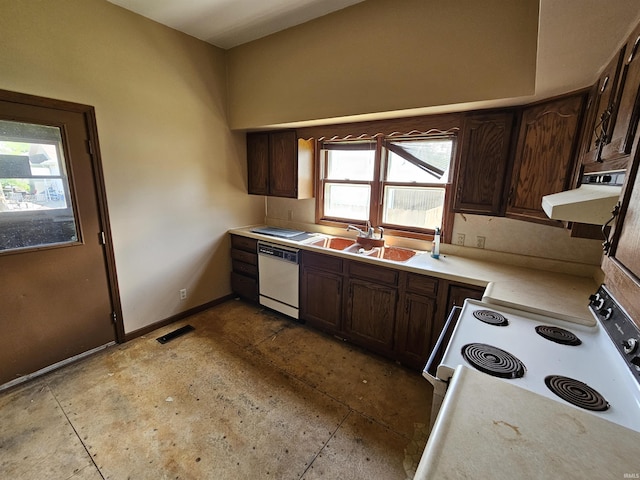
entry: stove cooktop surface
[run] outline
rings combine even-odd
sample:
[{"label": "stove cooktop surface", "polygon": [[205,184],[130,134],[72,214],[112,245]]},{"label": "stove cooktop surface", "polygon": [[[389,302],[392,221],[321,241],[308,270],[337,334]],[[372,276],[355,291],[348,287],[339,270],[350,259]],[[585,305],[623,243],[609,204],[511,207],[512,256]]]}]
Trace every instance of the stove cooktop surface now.
[{"label": "stove cooktop surface", "polygon": [[[457,365],[463,364],[549,398],[589,411],[613,422],[640,431],[640,387],[605,330],[598,324],[593,327],[575,324],[551,317],[543,316],[468,299],[465,303],[442,360],[437,369],[437,377],[446,381],[452,376]],[[479,353],[468,354],[469,345],[480,345],[490,347]],[[484,312],[479,316],[502,319],[498,322],[479,320],[475,312]],[[504,373],[506,366],[513,368],[516,373]],[[497,374],[490,371],[494,366],[498,370]]]}]

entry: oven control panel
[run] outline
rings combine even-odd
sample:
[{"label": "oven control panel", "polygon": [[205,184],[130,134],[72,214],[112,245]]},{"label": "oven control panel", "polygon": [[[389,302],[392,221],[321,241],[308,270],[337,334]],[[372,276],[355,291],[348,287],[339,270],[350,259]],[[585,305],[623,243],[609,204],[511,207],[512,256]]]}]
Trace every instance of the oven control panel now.
[{"label": "oven control panel", "polygon": [[603,284],[593,296],[591,294],[589,308],[598,319],[601,326],[605,329],[623,357],[636,378],[640,381],[640,329],[620,306]]}]

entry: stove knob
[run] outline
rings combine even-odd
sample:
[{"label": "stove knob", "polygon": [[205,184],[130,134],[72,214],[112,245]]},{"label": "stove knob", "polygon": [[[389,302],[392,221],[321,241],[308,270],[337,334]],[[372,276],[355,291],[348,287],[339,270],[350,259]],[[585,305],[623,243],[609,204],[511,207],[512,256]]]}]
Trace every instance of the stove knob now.
[{"label": "stove knob", "polygon": [[610,319],[612,315],[613,311],[614,310],[610,307],[606,309],[605,310],[603,317],[603,318],[605,321]]},{"label": "stove knob", "polygon": [[601,310],[604,305],[605,300],[603,299],[599,293],[595,293],[597,294],[589,296],[590,301],[590,305],[597,311]]},{"label": "stove knob", "polygon": [[636,356],[631,359],[631,363],[635,366],[636,370],[640,371],[640,356]]},{"label": "stove knob", "polygon": [[[637,350],[638,344],[638,342],[636,338],[630,338],[622,342],[623,350],[625,354],[629,354],[633,353]],[[634,357],[637,358],[639,357]]]}]

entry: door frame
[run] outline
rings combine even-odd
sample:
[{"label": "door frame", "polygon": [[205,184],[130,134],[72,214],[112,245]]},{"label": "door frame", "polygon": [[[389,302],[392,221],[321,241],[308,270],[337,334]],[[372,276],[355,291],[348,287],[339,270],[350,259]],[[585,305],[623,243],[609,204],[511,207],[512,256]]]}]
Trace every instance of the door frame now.
[{"label": "door frame", "polygon": [[108,284],[115,332],[116,342],[122,344],[125,340],[125,336],[121,302],[117,278],[115,256],[110,225],[101,155],[99,145],[95,108],[93,106],[10,91],[0,89],[0,101],[46,108],[52,108],[82,114],[85,120],[87,132],[89,136],[88,152],[92,160],[93,180],[97,195],[97,199],[101,229],[104,234],[104,253]]}]

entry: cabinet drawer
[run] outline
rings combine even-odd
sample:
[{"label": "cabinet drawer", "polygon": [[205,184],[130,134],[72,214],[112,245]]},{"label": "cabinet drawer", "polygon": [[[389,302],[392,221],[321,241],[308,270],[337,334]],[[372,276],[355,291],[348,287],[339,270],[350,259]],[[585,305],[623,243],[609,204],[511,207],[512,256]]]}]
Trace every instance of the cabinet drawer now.
[{"label": "cabinet drawer", "polygon": [[399,272],[398,271],[376,266],[358,262],[349,262],[348,264],[349,276],[370,280],[376,283],[392,285],[397,285]]},{"label": "cabinet drawer", "polygon": [[233,248],[231,251],[231,259],[236,260],[253,265],[258,265],[257,257],[257,253],[251,253],[246,251]]},{"label": "cabinet drawer", "polygon": [[434,296],[437,294],[438,284],[438,280],[434,278],[422,275],[409,273],[407,275],[407,291],[420,294]]},{"label": "cabinet drawer", "polygon": [[249,276],[253,278],[257,278],[258,273],[258,269],[256,265],[254,265],[236,260],[232,260],[232,268],[234,272]]},{"label": "cabinet drawer", "polygon": [[302,255],[302,264],[306,267],[312,267],[329,272],[342,273],[343,265],[343,259],[326,254],[318,254],[306,251],[304,251]]},{"label": "cabinet drawer", "polygon": [[231,235],[231,242],[232,248],[243,250],[250,252],[257,253],[257,240],[252,238],[245,237],[236,235]]},{"label": "cabinet drawer", "polygon": [[258,301],[258,284],[257,280],[237,273],[235,272],[231,272],[231,287],[233,292],[241,296],[254,301]]}]

